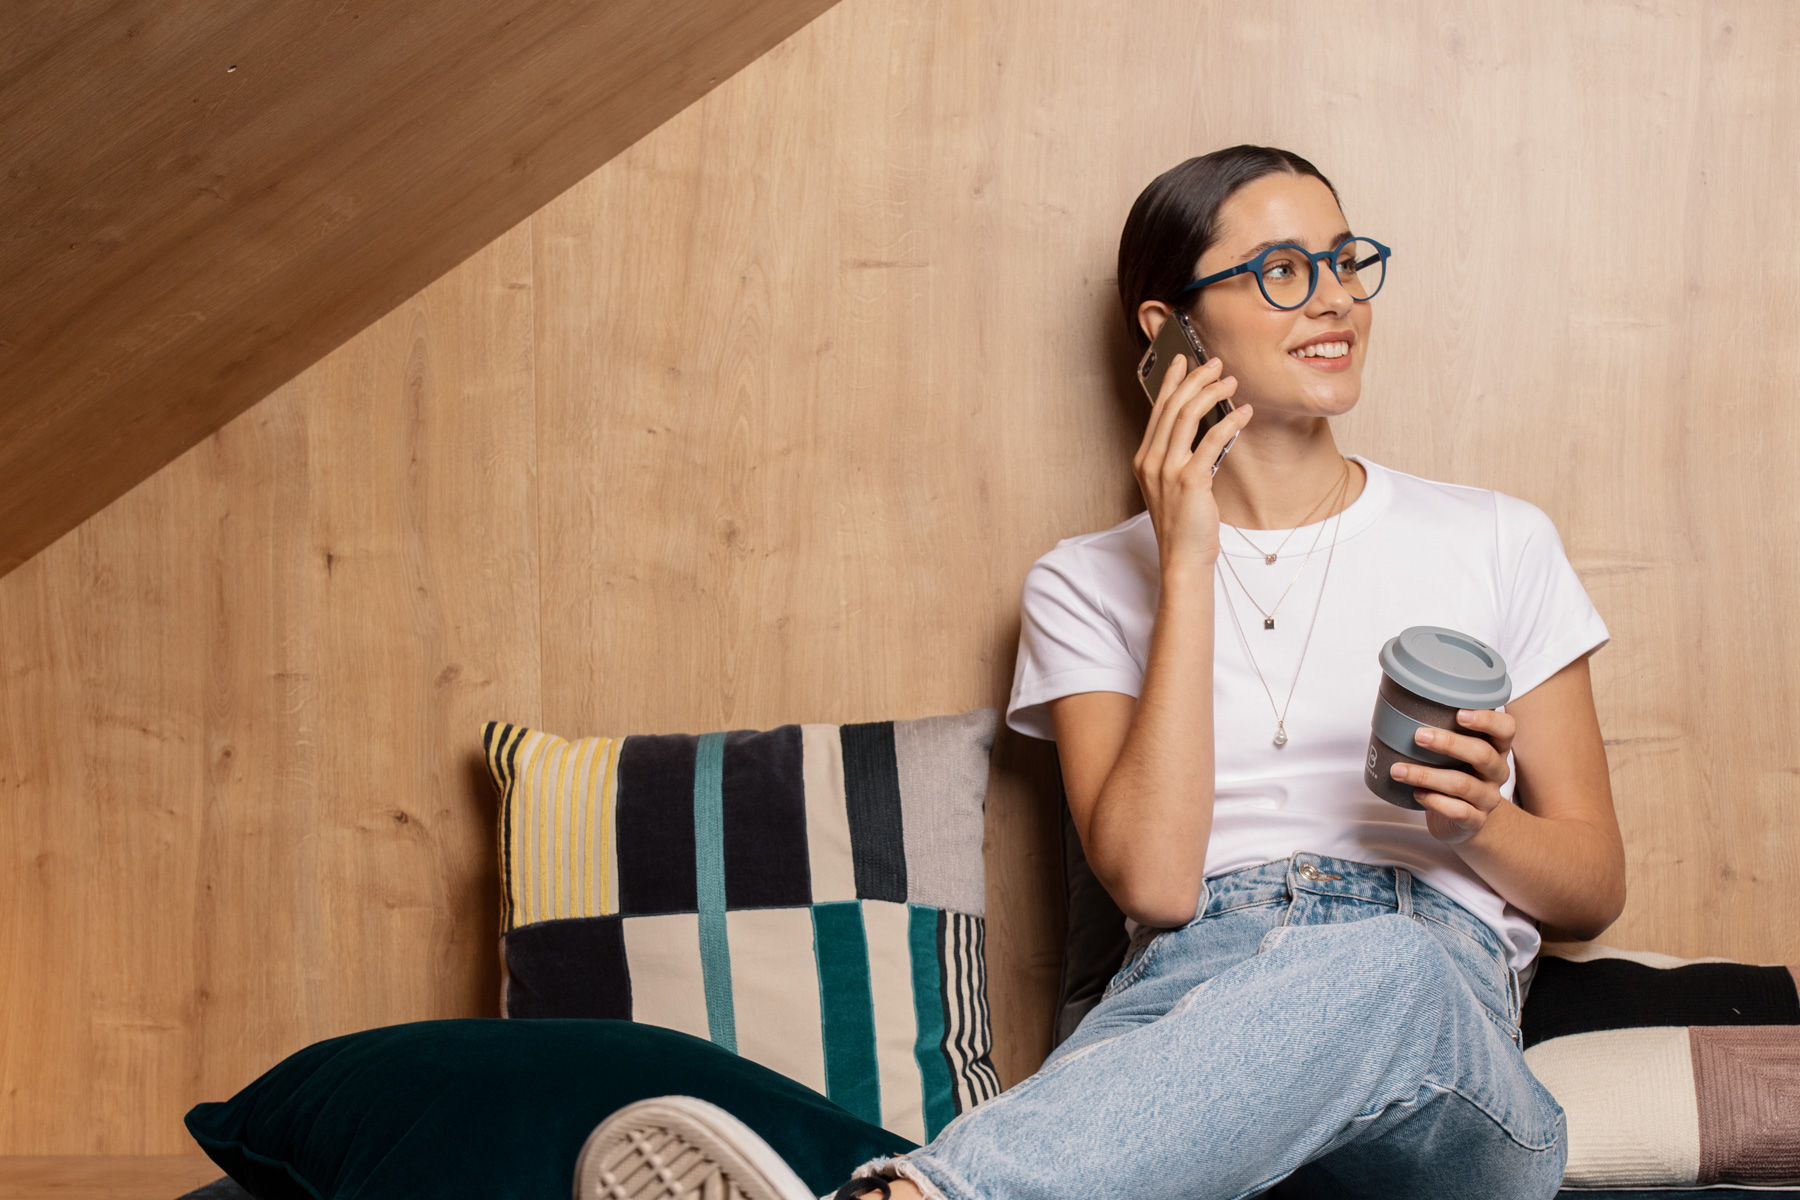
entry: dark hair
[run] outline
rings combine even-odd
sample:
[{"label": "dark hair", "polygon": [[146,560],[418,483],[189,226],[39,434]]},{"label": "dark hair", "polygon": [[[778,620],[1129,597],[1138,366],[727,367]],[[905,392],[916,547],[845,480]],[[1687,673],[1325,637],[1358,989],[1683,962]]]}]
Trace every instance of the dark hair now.
[{"label": "dark hair", "polygon": [[1121,233],[1117,273],[1119,293],[1128,330],[1140,347],[1149,345],[1136,316],[1145,301],[1159,300],[1173,304],[1180,290],[1193,280],[1197,260],[1217,239],[1217,214],[1224,202],[1242,186],[1268,175],[1285,172],[1320,179],[1337,199],[1335,187],[1311,162],[1289,151],[1265,146],[1239,145],[1190,159],[1156,177],[1137,197]]}]

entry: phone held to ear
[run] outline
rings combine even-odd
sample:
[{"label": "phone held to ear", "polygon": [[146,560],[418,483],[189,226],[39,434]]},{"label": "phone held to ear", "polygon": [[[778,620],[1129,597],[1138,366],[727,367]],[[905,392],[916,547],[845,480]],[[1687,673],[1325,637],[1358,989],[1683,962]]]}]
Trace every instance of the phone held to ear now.
[{"label": "phone held to ear", "polygon": [[[1186,315],[1178,311],[1165,320],[1155,339],[1138,364],[1137,375],[1151,404],[1155,405],[1167,373],[1177,356],[1184,356],[1188,361],[1187,369],[1191,371],[1207,361],[1209,356],[1201,346],[1198,337]],[[1202,417],[1191,450],[1196,450],[1207,432],[1234,410],[1234,403],[1228,396],[1216,404]],[[1224,457],[1236,440],[1234,435],[1212,465],[1212,473],[1216,473]]]}]

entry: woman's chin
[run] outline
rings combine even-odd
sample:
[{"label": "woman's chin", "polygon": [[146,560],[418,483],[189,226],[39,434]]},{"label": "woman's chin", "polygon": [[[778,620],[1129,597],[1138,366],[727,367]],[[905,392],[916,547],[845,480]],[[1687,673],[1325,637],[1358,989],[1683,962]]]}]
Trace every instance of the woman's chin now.
[{"label": "woman's chin", "polygon": [[1354,408],[1360,396],[1360,386],[1326,388],[1310,388],[1277,398],[1267,397],[1251,400],[1256,410],[1256,416],[1251,420],[1252,428],[1258,421],[1301,420],[1336,417],[1345,414]]},{"label": "woman's chin", "polygon": [[1327,417],[1337,416],[1352,410],[1360,397],[1361,384],[1359,365],[1353,365],[1350,370],[1337,375],[1306,380],[1297,399],[1317,415]]},{"label": "woman's chin", "polygon": [[1360,397],[1360,388],[1350,388],[1326,397],[1320,397],[1317,406],[1320,415],[1329,418],[1343,415],[1354,408]]}]

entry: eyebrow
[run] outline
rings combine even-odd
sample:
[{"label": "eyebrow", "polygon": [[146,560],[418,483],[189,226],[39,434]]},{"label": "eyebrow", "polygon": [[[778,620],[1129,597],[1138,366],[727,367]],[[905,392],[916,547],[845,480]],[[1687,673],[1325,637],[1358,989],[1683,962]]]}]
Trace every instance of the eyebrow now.
[{"label": "eyebrow", "polygon": [[[1240,263],[1249,261],[1264,251],[1274,246],[1284,244],[1298,245],[1304,247],[1304,239],[1297,237],[1278,237],[1261,242],[1248,250],[1239,261]],[[1333,248],[1354,236],[1349,230],[1345,230],[1332,237],[1330,244]]]}]

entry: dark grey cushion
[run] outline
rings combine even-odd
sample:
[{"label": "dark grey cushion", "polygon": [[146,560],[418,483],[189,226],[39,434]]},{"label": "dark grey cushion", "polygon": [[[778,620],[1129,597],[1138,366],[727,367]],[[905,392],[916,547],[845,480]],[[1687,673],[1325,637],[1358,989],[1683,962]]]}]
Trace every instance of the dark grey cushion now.
[{"label": "dark grey cushion", "polygon": [[1065,1041],[1100,999],[1106,987],[1123,962],[1128,942],[1125,917],[1089,867],[1065,797],[1061,793],[1059,776],[1062,851],[1067,923],[1063,968],[1053,1031],[1054,1045]]}]

